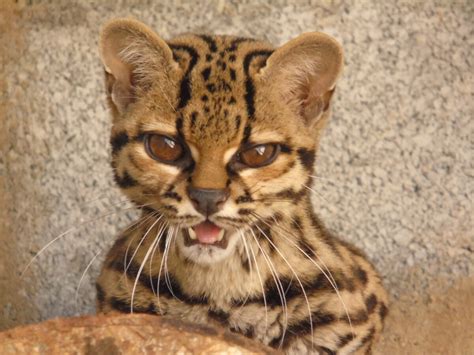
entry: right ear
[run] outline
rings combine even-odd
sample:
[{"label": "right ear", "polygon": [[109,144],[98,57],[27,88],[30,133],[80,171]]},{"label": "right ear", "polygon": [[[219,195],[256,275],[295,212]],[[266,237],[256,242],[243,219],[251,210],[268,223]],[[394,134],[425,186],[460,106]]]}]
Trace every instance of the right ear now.
[{"label": "right ear", "polygon": [[118,112],[123,113],[131,103],[146,92],[157,81],[169,80],[170,73],[179,67],[173,59],[173,54],[169,46],[150,28],[138,21],[130,19],[116,19],[107,23],[102,30],[100,36],[100,54],[106,73],[107,94]]}]

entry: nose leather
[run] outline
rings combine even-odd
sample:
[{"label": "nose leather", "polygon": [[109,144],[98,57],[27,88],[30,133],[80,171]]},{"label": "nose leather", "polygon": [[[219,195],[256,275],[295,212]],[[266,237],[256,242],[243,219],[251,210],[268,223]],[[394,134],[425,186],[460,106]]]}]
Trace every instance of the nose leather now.
[{"label": "nose leather", "polygon": [[229,195],[228,189],[204,189],[189,187],[188,190],[188,195],[197,211],[201,213],[206,216],[212,215],[218,211],[222,208],[224,202],[228,199]]}]

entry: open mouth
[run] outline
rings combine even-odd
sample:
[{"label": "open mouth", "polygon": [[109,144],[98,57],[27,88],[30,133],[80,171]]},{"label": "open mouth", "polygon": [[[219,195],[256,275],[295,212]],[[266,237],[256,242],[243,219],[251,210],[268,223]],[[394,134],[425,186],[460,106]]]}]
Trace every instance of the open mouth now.
[{"label": "open mouth", "polygon": [[228,239],[226,233],[224,229],[216,225],[208,220],[189,228],[184,229],[184,242],[185,246],[189,246],[198,244],[204,246],[212,246],[221,248],[226,250],[228,243]]}]

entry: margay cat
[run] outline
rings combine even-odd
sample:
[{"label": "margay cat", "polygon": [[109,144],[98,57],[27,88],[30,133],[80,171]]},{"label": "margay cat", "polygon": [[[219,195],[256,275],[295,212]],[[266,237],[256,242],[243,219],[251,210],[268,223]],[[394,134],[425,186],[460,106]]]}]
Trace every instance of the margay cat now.
[{"label": "margay cat", "polygon": [[323,33],[305,33],[276,49],[263,41],[229,36],[183,35],[166,42],[146,26],[134,20],[120,19],[106,24],[100,39],[101,58],[105,67],[108,100],[113,116],[111,141],[114,172],[117,184],[142,211],[142,218],[124,232],[109,252],[97,283],[98,310],[105,313],[113,311],[164,314],[199,323],[214,323],[289,353],[370,353],[372,344],[381,331],[387,311],[387,296],[378,274],[360,251],[329,234],[314,213],[310,200],[311,177],[320,133],[329,116],[331,97],[343,64],[342,49],[335,40]]}]

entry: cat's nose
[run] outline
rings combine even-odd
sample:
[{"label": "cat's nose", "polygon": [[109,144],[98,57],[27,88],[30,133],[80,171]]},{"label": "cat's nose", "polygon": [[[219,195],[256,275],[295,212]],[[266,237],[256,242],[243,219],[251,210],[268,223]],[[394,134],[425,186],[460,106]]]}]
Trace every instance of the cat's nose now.
[{"label": "cat's nose", "polygon": [[201,213],[206,216],[209,216],[215,213],[222,208],[224,202],[228,199],[229,195],[229,189],[203,189],[199,188],[189,187],[188,190],[188,195],[197,211]]}]

